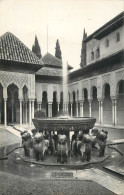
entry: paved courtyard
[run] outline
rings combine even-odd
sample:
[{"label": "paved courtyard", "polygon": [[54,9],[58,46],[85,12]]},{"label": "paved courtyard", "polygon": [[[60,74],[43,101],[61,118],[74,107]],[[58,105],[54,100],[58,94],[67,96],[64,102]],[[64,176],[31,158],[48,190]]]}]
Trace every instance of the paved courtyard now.
[{"label": "paved courtyard", "polygon": [[[104,166],[113,165],[120,161],[124,162],[122,156],[118,152],[114,150],[114,155],[109,158],[109,159],[102,163],[89,165],[84,168],[80,169],[73,169],[61,166],[55,167],[33,164],[30,162],[24,162],[19,156],[19,148],[8,155],[8,160],[0,160],[0,195],[31,195],[64,195],[68,194],[73,195],[109,195],[120,194],[120,195],[124,194],[124,176],[110,171],[104,168]],[[19,146],[21,141],[20,137],[20,133],[15,129],[18,128],[7,127],[8,131],[2,127],[0,130],[1,148],[2,144],[7,146],[11,146],[18,142]],[[122,146],[117,149],[123,153]],[[21,127],[22,129],[27,127]]]}]

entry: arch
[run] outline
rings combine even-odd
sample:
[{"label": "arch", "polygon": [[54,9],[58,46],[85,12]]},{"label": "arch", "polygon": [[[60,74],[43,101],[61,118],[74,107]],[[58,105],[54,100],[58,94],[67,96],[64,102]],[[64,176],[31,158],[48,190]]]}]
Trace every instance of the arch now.
[{"label": "arch", "polygon": [[53,93],[53,97],[52,110],[52,115],[53,117],[57,116],[57,92],[55,90]]},{"label": "arch", "polygon": [[[86,94],[87,92],[87,100],[88,98],[88,89],[87,88],[83,88],[82,91],[82,99],[85,100]],[[85,95],[84,96],[84,94],[85,94]]]},{"label": "arch", "polygon": [[23,101],[27,101],[28,99],[29,94],[28,93],[28,89],[26,85],[24,85],[23,88]]},{"label": "arch", "polygon": [[48,103],[47,98],[47,91],[43,91],[42,94],[42,110],[45,114],[45,116],[48,116],[48,105],[47,101]]},{"label": "arch", "polygon": [[95,86],[94,85],[91,89],[92,102],[91,103],[91,112],[92,116],[96,118],[96,122],[100,121],[99,120],[99,103],[97,97],[97,87]]},{"label": "arch", "polygon": [[10,123],[19,123],[20,119],[20,112],[19,101],[18,96],[19,98],[19,88],[13,83],[9,85],[8,84],[7,91],[8,98],[7,101],[7,122]]},{"label": "arch", "polygon": [[119,95],[123,93],[124,93],[124,80],[120,80],[117,84],[116,90],[116,94]]},{"label": "arch", "polygon": [[84,116],[87,117],[89,116],[89,106],[88,95],[88,91],[85,87],[83,90],[84,104]]},{"label": "arch", "polygon": [[103,87],[104,96],[102,97],[104,97],[103,106],[103,118],[104,124],[112,124],[113,123],[112,120],[112,101],[110,95],[110,85],[107,83],[105,83]]},{"label": "arch", "polygon": [[107,96],[107,91],[108,89],[108,94],[110,97],[111,91],[110,92],[111,88],[110,90],[110,84],[106,82],[106,83],[103,84],[102,89],[102,96],[104,100],[105,96],[106,94]]},{"label": "arch", "polygon": [[91,88],[90,93],[91,99],[97,98],[97,87],[93,85]]},{"label": "arch", "polygon": [[123,121],[124,111],[124,80],[120,80],[117,85],[117,121],[118,125],[124,125],[124,119]]},{"label": "arch", "polygon": [[63,92],[61,90],[60,95],[60,110],[64,109],[63,108]]}]

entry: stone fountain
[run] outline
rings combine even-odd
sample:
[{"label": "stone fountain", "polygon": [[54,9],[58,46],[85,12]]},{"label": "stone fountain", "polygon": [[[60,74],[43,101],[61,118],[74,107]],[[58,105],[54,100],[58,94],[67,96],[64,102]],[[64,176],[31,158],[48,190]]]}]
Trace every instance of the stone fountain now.
[{"label": "stone fountain", "polygon": [[73,131],[81,131],[84,133],[89,133],[89,129],[91,129],[94,127],[96,120],[95,118],[89,117],[70,117],[68,114],[68,107],[67,109],[68,101],[68,91],[67,74],[67,63],[64,63],[63,66],[63,110],[60,116],[51,118],[35,118],[33,119],[33,123],[36,129],[37,129],[41,131],[68,131],[66,132]]}]

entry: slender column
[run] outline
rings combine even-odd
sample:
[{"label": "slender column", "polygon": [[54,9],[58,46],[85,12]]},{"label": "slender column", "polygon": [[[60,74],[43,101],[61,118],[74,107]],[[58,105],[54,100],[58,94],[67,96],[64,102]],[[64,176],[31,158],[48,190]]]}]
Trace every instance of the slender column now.
[{"label": "slender column", "polygon": [[66,111],[68,114],[68,103],[66,103]]},{"label": "slender column", "polygon": [[52,102],[48,102],[48,117],[52,117]]},{"label": "slender column", "polygon": [[112,122],[114,126],[115,124],[115,101],[116,100],[112,99]]},{"label": "slender column", "polygon": [[112,99],[112,121],[114,126],[117,126],[117,99]]},{"label": "slender column", "polygon": [[41,110],[41,107],[42,103],[40,103],[39,106],[39,110]]},{"label": "slender column", "polygon": [[91,117],[91,104],[92,100],[89,100],[89,117]]},{"label": "slender column", "polygon": [[29,123],[31,126],[31,100],[29,100]]},{"label": "slender column", "polygon": [[22,125],[22,100],[18,100],[20,101],[20,125]]},{"label": "slender column", "polygon": [[101,124],[103,124],[103,100],[101,100]]},{"label": "slender column", "polygon": [[80,117],[83,117],[84,113],[83,115],[83,105],[84,101],[80,101]]},{"label": "slender column", "polygon": [[32,120],[34,117],[34,100],[32,100]]},{"label": "slender column", "polygon": [[70,103],[71,105],[71,118],[73,115],[72,106],[72,102]]},{"label": "slender column", "polygon": [[78,118],[78,100],[76,103],[76,115]]},{"label": "slender column", "polygon": [[25,103],[25,122],[27,125],[27,100]]},{"label": "slender column", "polygon": [[57,110],[59,113],[59,108],[60,102],[57,102]]},{"label": "slender column", "polygon": [[22,106],[23,110],[22,111],[23,115],[22,113],[23,118],[22,119],[22,123],[25,123],[25,101],[23,99]]},{"label": "slender column", "polygon": [[115,98],[115,126],[117,126],[117,100]]},{"label": "slender column", "polygon": [[6,127],[7,123],[7,100],[8,99],[4,98],[4,124]]},{"label": "slender column", "polygon": [[101,101],[99,99],[99,124],[101,124]]}]

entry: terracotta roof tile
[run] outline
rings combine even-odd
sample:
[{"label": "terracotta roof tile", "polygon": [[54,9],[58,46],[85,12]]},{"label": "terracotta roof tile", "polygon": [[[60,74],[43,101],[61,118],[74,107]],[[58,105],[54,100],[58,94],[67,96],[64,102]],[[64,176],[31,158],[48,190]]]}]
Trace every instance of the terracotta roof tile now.
[{"label": "terracotta roof tile", "polygon": [[[62,60],[61,60],[49,53],[47,53],[40,59],[45,63],[43,64],[48,65],[52,67],[53,66],[61,68],[60,67],[62,68]],[[68,69],[72,69],[73,68],[69,65],[68,64]]]},{"label": "terracotta roof tile", "polygon": [[5,60],[9,60],[25,63],[40,65],[44,65],[43,64],[42,60],[41,60],[29,49],[16,37],[12,34],[12,33],[8,32],[6,33],[2,36],[0,38],[0,59]]},{"label": "terracotta roof tile", "polygon": [[48,65],[52,65],[62,67],[62,61],[59,59],[55,57],[49,53],[45,54],[41,59],[44,63],[44,64]]}]

